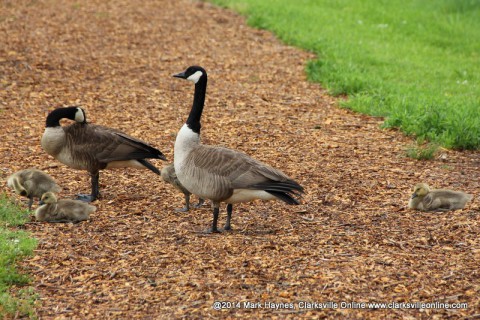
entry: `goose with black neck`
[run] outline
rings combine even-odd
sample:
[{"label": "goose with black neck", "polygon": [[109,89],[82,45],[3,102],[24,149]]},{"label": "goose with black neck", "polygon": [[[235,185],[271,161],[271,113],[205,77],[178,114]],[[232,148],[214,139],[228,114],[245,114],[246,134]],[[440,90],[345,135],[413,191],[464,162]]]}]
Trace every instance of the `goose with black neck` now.
[{"label": "goose with black neck", "polygon": [[217,226],[220,203],[227,203],[227,219],[223,230],[231,230],[231,219],[233,208],[233,204],[252,201],[256,199],[269,200],[281,200],[290,205],[299,205],[299,199],[304,192],[304,188],[281,171],[254,159],[242,152],[218,146],[203,145],[200,140],[201,118],[204,107],[208,77],[205,69],[199,66],[191,66],[184,71],[173,76],[191,81],[195,84],[193,104],[187,120],[178,133],[174,148],[174,166],[180,183],[190,192],[204,199],[211,199],[213,206],[213,218],[212,227],[206,232],[220,232]]}]

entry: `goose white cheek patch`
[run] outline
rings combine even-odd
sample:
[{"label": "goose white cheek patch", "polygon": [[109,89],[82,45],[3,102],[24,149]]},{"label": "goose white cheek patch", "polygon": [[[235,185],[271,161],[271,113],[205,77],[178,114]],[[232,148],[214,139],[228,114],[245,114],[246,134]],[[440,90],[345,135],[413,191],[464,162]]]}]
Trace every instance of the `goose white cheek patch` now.
[{"label": "goose white cheek patch", "polygon": [[84,111],[79,108],[75,114],[75,121],[81,123],[85,121]]},{"label": "goose white cheek patch", "polygon": [[187,78],[187,80],[194,82],[196,84],[200,78],[203,74],[201,71],[196,71],[196,72]]}]

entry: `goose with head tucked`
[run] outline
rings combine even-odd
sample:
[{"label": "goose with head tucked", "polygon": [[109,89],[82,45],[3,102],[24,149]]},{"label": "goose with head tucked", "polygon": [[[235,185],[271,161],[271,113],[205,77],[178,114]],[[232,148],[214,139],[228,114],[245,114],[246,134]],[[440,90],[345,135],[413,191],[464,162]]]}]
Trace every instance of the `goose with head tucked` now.
[{"label": "goose with head tucked", "polygon": [[201,119],[205,101],[207,82],[207,72],[200,66],[191,66],[184,71],[173,76],[191,81],[195,84],[193,104],[189,116],[177,135],[174,147],[174,165],[179,181],[188,191],[204,199],[211,199],[213,206],[213,218],[212,227],[206,232],[219,232],[217,225],[220,203],[227,203],[227,218],[224,230],[231,230],[231,219],[233,208],[233,204],[252,201],[256,199],[269,200],[281,200],[290,205],[299,205],[299,198],[304,191],[302,186],[281,171],[252,158],[244,153],[234,150],[217,146],[203,145],[200,141]]},{"label": "goose with head tucked", "polygon": [[[173,186],[184,194],[186,204],[184,208],[179,209],[175,209],[175,211],[180,212],[185,212],[189,211],[190,207],[190,198],[191,194],[179,181],[174,168],[174,164],[171,164],[161,169],[161,174],[162,180],[173,185]],[[198,203],[194,205],[195,208],[199,208],[204,204],[204,199],[200,198]]]},{"label": "goose with head tucked", "polygon": [[471,195],[463,192],[444,189],[431,189],[426,183],[418,183],[413,188],[413,193],[407,206],[412,209],[424,211],[448,211],[452,210],[463,209],[468,201],[469,201],[474,197]]},{"label": "goose with head tucked", "polygon": [[28,207],[30,211],[31,209],[34,197],[40,199],[43,194],[50,191],[53,192],[60,192],[61,189],[51,176],[44,172],[37,169],[31,168],[18,171],[8,177],[7,182],[8,187],[12,189],[18,194],[25,197],[29,198]]},{"label": "goose with head tucked", "polygon": [[62,223],[71,222],[75,223],[89,219],[91,213],[96,212],[96,207],[82,201],[67,199],[62,199],[58,200],[56,196],[53,192],[44,193],[41,198],[42,204],[35,212],[36,221],[42,221],[56,223]]},{"label": "goose with head tucked", "polygon": [[[87,202],[94,201],[99,195],[99,171],[105,169],[128,167],[140,169],[148,169],[160,176],[160,171],[146,159],[166,159],[162,152],[146,143],[130,136],[118,130],[99,125],[88,123],[84,109],[75,106],[54,109],[47,117],[45,130],[41,140],[41,144],[44,150],[63,164],[75,169],[88,171],[91,176],[91,195],[79,195],[79,199]],[[66,118],[75,122],[67,126],[60,126],[60,120]]]}]

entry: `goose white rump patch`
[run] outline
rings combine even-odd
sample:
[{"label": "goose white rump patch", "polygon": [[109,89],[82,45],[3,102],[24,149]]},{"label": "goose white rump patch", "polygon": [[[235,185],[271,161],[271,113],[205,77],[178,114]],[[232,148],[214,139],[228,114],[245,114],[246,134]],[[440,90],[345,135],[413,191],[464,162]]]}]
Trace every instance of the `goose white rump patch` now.
[{"label": "goose white rump patch", "polygon": [[261,190],[239,189],[235,189],[232,196],[224,201],[224,202],[233,204],[234,203],[247,202],[252,201],[257,199],[268,200],[273,200],[277,199],[275,196],[265,191]]}]

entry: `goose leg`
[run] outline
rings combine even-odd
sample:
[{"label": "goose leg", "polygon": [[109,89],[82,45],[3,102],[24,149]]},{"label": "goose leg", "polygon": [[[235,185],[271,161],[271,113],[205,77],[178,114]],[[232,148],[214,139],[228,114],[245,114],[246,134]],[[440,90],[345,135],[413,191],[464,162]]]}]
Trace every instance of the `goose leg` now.
[{"label": "goose leg", "polygon": [[190,198],[190,194],[188,193],[183,194],[185,195],[185,200],[186,204],[184,208],[175,209],[176,212],[188,212],[189,210]]},{"label": "goose leg", "polygon": [[92,175],[91,184],[92,182],[92,201],[96,200],[98,198],[100,194],[99,189],[99,172],[97,171],[96,173]]},{"label": "goose leg", "polygon": [[98,198],[99,194],[99,173],[98,171],[95,173],[91,173],[91,195],[79,194],[76,199],[86,202],[92,202],[96,200]]},{"label": "goose leg", "polygon": [[27,197],[29,198],[28,204],[28,208],[30,211],[33,203],[33,197]]},{"label": "goose leg", "polygon": [[220,232],[217,227],[218,218],[219,214],[219,203],[215,203],[213,204],[214,208],[213,213],[213,218],[212,227],[206,230],[208,231],[205,232],[210,233],[218,233]]},{"label": "goose leg", "polygon": [[203,203],[204,205],[205,200],[201,198],[200,197],[198,203],[194,205],[194,208],[198,208],[202,207]]},{"label": "goose leg", "polygon": [[233,205],[232,204],[228,204],[227,207],[227,219],[224,228],[224,230],[229,231],[227,230],[232,230],[231,225],[231,218],[233,209]]}]

